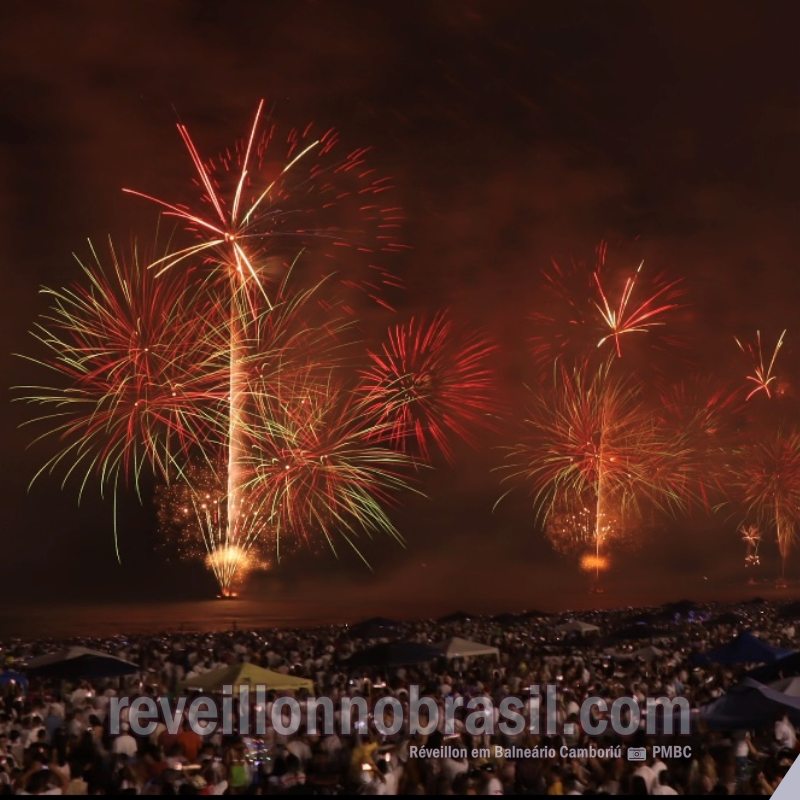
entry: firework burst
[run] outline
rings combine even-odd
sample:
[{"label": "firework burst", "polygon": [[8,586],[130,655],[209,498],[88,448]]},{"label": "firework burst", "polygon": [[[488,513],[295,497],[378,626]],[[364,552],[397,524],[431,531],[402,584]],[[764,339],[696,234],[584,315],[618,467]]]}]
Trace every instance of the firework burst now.
[{"label": "firework burst", "polygon": [[452,321],[443,312],[428,322],[414,318],[407,323],[394,326],[379,351],[369,353],[371,367],[362,372],[359,390],[369,411],[378,421],[378,431],[387,433],[391,445],[407,452],[412,442],[423,459],[429,460],[433,445],[448,459],[452,459],[451,437],[471,441],[473,427],[486,423],[496,405],[493,376],[488,363],[497,348],[480,335],[472,335],[461,344],[455,340]]},{"label": "firework burst", "polygon": [[46,428],[38,437],[58,440],[59,449],[36,474],[64,467],[66,481],[73,473],[80,476],[81,493],[91,475],[99,476],[102,487],[130,479],[137,485],[145,468],[167,479],[186,459],[190,451],[204,448],[215,412],[227,395],[226,342],[218,337],[212,301],[199,286],[188,291],[188,275],[167,280],[156,280],[143,264],[137,249],[124,261],[110,245],[111,270],[104,268],[92,247],[93,263],[81,265],[87,283],[60,290],[43,289],[52,306],[31,332],[44,349],[46,357],[28,358],[57,378],[54,384],[18,387],[24,400],[44,410],[28,423]]},{"label": "firework burst", "polygon": [[[643,262],[627,274],[610,268],[607,263],[607,245],[601,242],[596,251],[596,259],[593,268],[573,262],[565,266],[554,261],[550,269],[543,272],[548,311],[537,312],[532,315],[536,328],[531,344],[534,357],[540,366],[551,364],[553,360],[565,360],[568,365],[578,365],[594,358],[595,353],[605,360],[610,350],[614,357],[622,358],[624,341],[636,334],[653,334],[666,326],[666,318],[680,307],[681,288],[679,280],[667,280],[660,275],[647,279]],[[673,338],[666,334],[663,338],[671,342]]]},{"label": "firework burst", "polygon": [[177,127],[195,170],[198,199],[192,206],[164,200],[132,189],[123,190],[155,203],[166,215],[177,218],[199,241],[174,251],[153,263],[161,273],[188,259],[204,257],[223,274],[249,289],[256,287],[270,303],[272,287],[299,252],[307,247],[320,256],[309,262],[325,274],[339,273],[340,293],[356,289],[382,305],[387,305],[385,293],[400,283],[380,262],[382,258],[405,248],[398,239],[404,218],[400,208],[389,200],[393,189],[391,179],[381,176],[367,164],[368,147],[342,153],[338,134],[332,129],[317,134],[313,125],[281,133],[277,125],[264,118],[264,100],[258,106],[247,138],[213,159],[203,160],[185,124]]},{"label": "firework burst", "polygon": [[774,370],[778,355],[783,345],[787,331],[783,330],[779,336],[768,360],[764,356],[761,333],[759,329],[753,343],[744,342],[736,337],[735,341],[738,347],[750,360],[753,372],[745,377],[748,383],[754,385],[744,398],[748,401],[758,393],[763,393],[767,398],[771,398],[777,387],[777,377]]},{"label": "firework burst", "polygon": [[752,524],[747,525],[742,525],[739,530],[743,543],[745,544],[746,552],[744,561],[745,567],[756,567],[760,565],[759,547],[761,540],[761,534],[758,526]]},{"label": "firework burst", "polygon": [[724,496],[725,467],[736,431],[736,423],[739,419],[742,405],[738,391],[718,384],[705,377],[680,381],[659,394],[657,412],[664,428],[675,441],[685,443],[678,451],[674,469],[685,481],[683,494],[686,501],[699,500],[706,509],[714,507],[714,499]]},{"label": "firework burst", "polygon": [[594,374],[584,368],[569,372],[564,369],[557,371],[553,391],[536,395],[531,413],[525,421],[525,438],[509,450],[504,480],[524,485],[533,497],[535,509],[549,536],[564,545],[570,541],[582,546],[589,538],[594,546],[596,558],[601,558],[603,547],[624,536],[632,523],[637,520],[644,503],[664,509],[682,506],[685,480],[674,468],[680,461],[685,443],[667,435],[656,416],[643,400],[638,385],[615,377],[606,365]]},{"label": "firework burst", "polygon": [[730,480],[738,490],[747,515],[756,519],[761,529],[770,529],[774,531],[781,559],[781,578],[785,576],[786,561],[796,538],[800,521],[800,433],[797,429],[762,437],[739,448]]},{"label": "firework burst", "polygon": [[258,387],[253,394],[256,410],[251,417],[248,432],[250,445],[244,487],[251,496],[258,498],[258,507],[276,533],[278,559],[283,540],[311,545],[316,541],[325,541],[336,554],[336,538],[341,538],[366,562],[355,541],[359,533],[383,533],[400,542],[401,538],[387,514],[386,507],[397,492],[411,489],[403,474],[411,462],[407,457],[388,448],[375,439],[375,425],[352,395],[336,386],[331,379],[318,380],[308,377],[302,381],[287,385]]},{"label": "firework burst", "polygon": [[[247,523],[238,517],[246,510],[244,483],[247,446],[249,388],[246,308],[254,320],[260,319],[264,308],[273,309],[276,286],[304,248],[312,247],[312,264],[322,264],[322,276],[340,273],[338,297],[325,303],[352,312],[352,306],[342,298],[354,287],[384,306],[383,292],[399,283],[375,259],[402,248],[395,237],[403,219],[399,209],[383,199],[392,188],[390,181],[377,175],[366,163],[367,149],[359,149],[337,157],[338,136],[332,129],[317,136],[310,125],[282,136],[273,123],[262,129],[264,100],[260,101],[247,140],[214,159],[204,161],[184,124],[177,127],[194,167],[200,196],[194,208],[131,190],[124,190],[155,203],[165,215],[176,218],[198,238],[195,244],[174,250],[151,264],[161,276],[182,263],[199,259],[209,263],[229,306],[228,332],[229,374],[227,429],[227,528],[233,533]],[[319,272],[312,280],[304,285],[318,284]]]},{"label": "firework burst", "polygon": [[228,504],[226,467],[224,457],[219,457],[215,464],[190,464],[178,479],[157,489],[155,499],[163,541],[182,557],[203,559],[216,578],[223,596],[231,596],[252,570],[268,568],[267,555],[271,541],[269,524],[255,503],[250,503],[248,495],[237,495],[244,506],[236,516],[237,526],[234,530],[228,527]]}]

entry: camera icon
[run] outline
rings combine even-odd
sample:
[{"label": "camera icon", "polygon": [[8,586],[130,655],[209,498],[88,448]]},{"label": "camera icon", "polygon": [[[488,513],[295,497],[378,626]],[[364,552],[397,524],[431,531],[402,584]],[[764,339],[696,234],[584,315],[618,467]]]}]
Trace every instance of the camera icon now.
[{"label": "camera icon", "polygon": [[628,761],[637,762],[642,762],[646,760],[647,756],[647,751],[645,747],[630,747],[627,749],[626,756]]}]

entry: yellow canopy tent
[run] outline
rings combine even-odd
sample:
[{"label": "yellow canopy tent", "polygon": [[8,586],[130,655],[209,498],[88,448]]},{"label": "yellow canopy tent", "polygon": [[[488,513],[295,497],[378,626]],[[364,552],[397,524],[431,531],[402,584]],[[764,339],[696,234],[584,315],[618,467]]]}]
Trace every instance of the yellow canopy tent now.
[{"label": "yellow canopy tent", "polygon": [[250,663],[242,662],[218,669],[209,671],[187,679],[183,683],[183,688],[213,693],[223,691],[223,687],[232,686],[234,694],[238,694],[241,687],[248,686],[252,695],[258,686],[264,686],[267,690],[284,691],[296,691],[302,689],[313,691],[313,682],[308,679],[296,677],[260,667]]}]

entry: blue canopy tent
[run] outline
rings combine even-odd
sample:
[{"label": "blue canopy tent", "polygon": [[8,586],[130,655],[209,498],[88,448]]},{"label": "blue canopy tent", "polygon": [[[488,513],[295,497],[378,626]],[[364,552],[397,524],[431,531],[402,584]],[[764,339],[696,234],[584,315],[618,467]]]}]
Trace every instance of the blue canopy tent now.
[{"label": "blue canopy tent", "polygon": [[694,655],[692,659],[696,664],[707,664],[714,663],[723,665],[772,663],[790,654],[790,651],[775,647],[749,632],[743,632],[727,644],[707,652]]},{"label": "blue canopy tent", "polygon": [[768,725],[773,722],[778,714],[785,712],[795,725],[800,724],[800,697],[785,693],[774,687],[762,684],[750,678],[746,678],[741,684],[733,688],[720,698],[701,708],[699,717],[711,728],[728,730],[753,728]]},{"label": "blue canopy tent", "polygon": [[770,683],[781,678],[791,677],[800,675],[800,652],[794,652],[782,658],[765,665],[749,671],[746,676],[762,683]]},{"label": "blue canopy tent", "polygon": [[27,690],[28,684],[28,678],[23,674],[14,670],[5,670],[0,673],[0,689],[17,686],[24,692]]}]

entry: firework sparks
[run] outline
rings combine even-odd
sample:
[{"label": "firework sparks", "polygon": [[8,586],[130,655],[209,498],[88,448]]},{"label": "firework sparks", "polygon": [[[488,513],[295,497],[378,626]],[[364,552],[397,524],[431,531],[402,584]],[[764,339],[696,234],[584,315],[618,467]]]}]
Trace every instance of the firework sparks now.
[{"label": "firework sparks", "polygon": [[411,440],[426,461],[430,458],[431,446],[435,445],[446,458],[452,459],[450,437],[471,441],[471,428],[485,423],[494,406],[493,376],[487,362],[497,348],[480,335],[470,336],[462,345],[454,341],[452,321],[443,312],[427,322],[413,318],[407,323],[394,326],[379,352],[370,352],[371,368],[362,372],[359,389],[367,406],[378,420],[380,430],[386,429],[392,445],[406,451]]},{"label": "firework sparks", "polygon": [[603,556],[598,556],[592,553],[587,553],[582,556],[580,560],[580,567],[583,572],[594,572],[596,577],[601,572],[606,572],[610,567],[610,562],[608,558]]},{"label": "firework sparks", "polygon": [[387,200],[393,189],[391,180],[381,176],[367,164],[368,148],[359,148],[339,156],[339,136],[333,129],[317,134],[311,124],[282,135],[274,123],[264,120],[264,100],[258,106],[247,138],[214,159],[203,160],[185,124],[177,127],[195,170],[200,197],[194,208],[131,189],[122,190],[155,203],[166,215],[179,219],[200,241],[170,253],[152,264],[160,274],[187,260],[205,255],[220,272],[249,290],[252,285],[270,302],[271,287],[300,251],[307,248],[322,255],[312,263],[322,267],[325,274],[340,272],[340,291],[356,288],[384,306],[386,291],[400,286],[398,279],[377,261],[383,256],[405,249],[398,239],[404,218],[400,208]]},{"label": "firework sparks", "polygon": [[594,279],[601,302],[595,304],[609,333],[599,339],[596,347],[601,348],[607,341],[613,341],[616,355],[622,358],[621,337],[634,333],[646,333],[653,328],[666,324],[659,318],[666,313],[677,308],[678,304],[665,300],[679,283],[674,281],[663,286],[646,298],[637,303],[631,301],[637,286],[637,281],[645,264],[642,260],[633,275],[627,278],[616,304],[613,306],[608,293],[604,287],[599,266],[594,273]]},{"label": "firework sparks", "polygon": [[606,366],[593,375],[582,369],[570,373],[563,369],[557,374],[553,392],[537,395],[531,415],[525,420],[526,438],[509,450],[505,481],[524,484],[532,494],[536,511],[551,538],[566,537],[568,541],[585,544],[588,537],[595,547],[595,556],[600,558],[602,548],[624,533],[645,502],[663,509],[682,506],[684,480],[673,467],[680,461],[685,442],[670,437],[641,398],[639,387],[614,377]]},{"label": "firework sparks", "polygon": [[742,406],[739,392],[724,385],[717,385],[706,377],[680,381],[659,394],[658,413],[661,421],[676,442],[683,441],[686,445],[680,449],[680,463],[675,464],[675,472],[685,478],[685,500],[699,499],[703,507],[711,509],[713,497],[724,495],[725,466],[735,434],[735,424]]},{"label": "firework sparks", "polygon": [[237,592],[233,589],[236,583],[244,581],[249,573],[256,569],[266,569],[268,564],[255,562],[250,552],[236,546],[229,546],[210,552],[206,557],[205,562],[207,566],[216,576],[221,588],[221,596],[226,597],[235,597]]},{"label": "firework sparks", "polygon": [[[301,131],[293,130],[286,136],[284,152],[275,163],[270,145],[281,139],[274,124],[262,133],[263,99],[259,104],[246,142],[209,161],[203,160],[185,124],[177,127],[194,167],[200,192],[200,206],[194,209],[130,189],[124,190],[156,204],[165,215],[177,218],[200,239],[195,244],[174,251],[150,264],[161,276],[186,260],[202,259],[211,263],[213,276],[220,276],[229,307],[228,342],[227,489],[226,493],[227,527],[232,533],[247,525],[243,484],[247,455],[248,401],[248,324],[245,311],[248,307],[255,321],[263,315],[262,308],[273,309],[275,285],[282,281],[279,271],[297,263],[296,254],[310,245],[329,259],[325,274],[343,270],[339,290],[357,287],[377,302],[387,306],[381,296],[386,288],[398,286],[397,280],[374,262],[374,256],[402,249],[395,237],[403,219],[399,209],[381,200],[392,184],[366,165],[367,149],[353,150],[342,158],[335,156],[339,136],[331,130],[317,136],[310,125]],[[352,262],[342,269],[348,255],[367,265],[368,278],[355,275]],[[337,303],[345,310],[353,311],[346,303]]]},{"label": "firework sparks", "polygon": [[756,567],[760,565],[759,547],[761,540],[761,534],[758,526],[752,524],[740,526],[739,532],[745,545],[746,551],[744,563],[746,567]]},{"label": "firework sparks", "polygon": [[59,290],[43,289],[53,305],[31,333],[45,349],[47,358],[29,359],[58,377],[57,385],[20,387],[24,400],[48,411],[30,422],[48,426],[40,438],[57,438],[62,447],[37,474],[65,465],[65,479],[82,472],[81,493],[92,473],[100,476],[101,485],[117,485],[122,477],[138,482],[145,465],[166,479],[194,448],[202,450],[209,433],[211,411],[226,396],[225,346],[213,324],[214,312],[208,296],[196,288],[189,295],[185,278],[157,282],[141,263],[137,249],[125,263],[111,245],[112,272],[105,271],[92,247],[93,265],[81,265],[88,285]]},{"label": "firework sparks", "polygon": [[622,340],[633,334],[648,334],[666,326],[665,316],[680,308],[679,299],[682,293],[679,280],[667,280],[659,276],[644,282],[644,261],[619,284],[620,276],[616,269],[610,275],[607,263],[607,246],[603,242],[597,247],[595,265],[590,267],[573,262],[565,267],[554,261],[550,269],[544,272],[545,291],[549,295],[548,310],[534,313],[532,317],[538,329],[531,341],[534,356],[540,365],[549,364],[556,359],[566,359],[569,364],[577,365],[591,358],[593,353],[600,352],[604,355],[610,344],[615,357],[622,358]]},{"label": "firework sparks", "polygon": [[800,432],[793,430],[775,434],[747,444],[739,450],[736,466],[731,477],[734,486],[739,489],[746,513],[756,518],[763,528],[770,528],[774,531],[781,559],[781,578],[785,576],[786,561],[796,538],[800,520]]},{"label": "firework sparks", "polygon": [[243,508],[237,516],[237,528],[231,529],[227,523],[227,476],[223,458],[218,458],[221,469],[207,465],[190,464],[179,479],[159,487],[156,493],[156,503],[162,536],[182,556],[195,558],[201,555],[217,580],[223,596],[230,596],[252,570],[266,568],[270,528],[256,505],[248,502],[249,498],[243,497]]},{"label": "firework sparks", "polygon": [[407,457],[384,446],[374,438],[375,427],[352,396],[342,391],[329,380],[319,381],[308,379],[296,384],[274,388],[266,387],[254,393],[256,408],[249,427],[250,457],[245,485],[277,533],[279,559],[282,537],[311,544],[321,537],[336,554],[336,537],[342,537],[366,563],[355,542],[358,532],[385,534],[401,542],[401,538],[387,514],[386,505],[396,492],[410,488],[402,474],[411,462]]},{"label": "firework sparks", "polygon": [[774,372],[775,364],[779,353],[783,345],[787,331],[783,330],[778,339],[767,362],[764,357],[762,346],[761,331],[757,330],[755,343],[746,343],[735,337],[736,343],[740,350],[750,358],[754,373],[746,375],[746,380],[755,385],[746,396],[747,402],[756,394],[763,392],[767,398],[771,398],[776,387],[777,378]]}]

